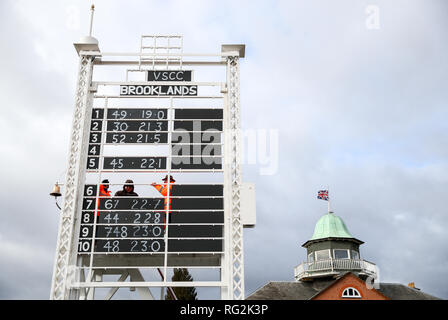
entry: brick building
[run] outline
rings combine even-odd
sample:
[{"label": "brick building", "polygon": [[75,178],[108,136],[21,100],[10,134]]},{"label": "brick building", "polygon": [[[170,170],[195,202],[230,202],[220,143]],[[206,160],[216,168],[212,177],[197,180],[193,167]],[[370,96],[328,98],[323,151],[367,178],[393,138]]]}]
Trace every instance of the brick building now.
[{"label": "brick building", "polygon": [[361,258],[360,245],[364,243],[351,235],[342,219],[331,211],[320,218],[316,224],[313,236],[301,246],[307,249],[307,260],[295,267],[294,272],[295,281],[289,282],[270,282],[248,296],[245,300],[433,300],[438,298],[423,292],[412,283],[407,286],[395,283],[380,283],[376,281],[378,272],[375,264]]}]

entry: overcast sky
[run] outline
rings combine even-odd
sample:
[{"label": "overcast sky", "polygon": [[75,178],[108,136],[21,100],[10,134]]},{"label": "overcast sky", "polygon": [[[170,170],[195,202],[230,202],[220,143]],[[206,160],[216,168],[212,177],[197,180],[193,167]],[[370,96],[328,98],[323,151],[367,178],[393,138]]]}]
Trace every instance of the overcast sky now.
[{"label": "overcast sky", "polygon": [[[448,298],[448,217],[447,213],[448,153],[448,3],[443,0],[406,0],[197,1],[139,1],[97,0],[93,34],[99,41],[101,51],[138,52],[140,34],[180,34],[184,36],[184,52],[220,53],[222,43],[246,43],[246,57],[241,60],[241,101],[243,130],[253,130],[261,137],[265,131],[280,142],[269,147],[276,153],[267,158],[257,155],[255,164],[244,164],[244,181],[257,183],[257,226],[244,232],[246,295],[270,281],[293,281],[293,268],[306,259],[306,250],[300,246],[313,235],[315,223],[327,211],[327,203],[316,199],[317,190],[330,186],[331,205],[334,212],[343,219],[352,234],[366,243],[360,247],[362,258],[378,264],[381,282],[414,283],[424,291],[442,298]],[[0,299],[49,299],[59,219],[53,199],[48,196],[55,181],[64,179],[73,111],[78,57],[72,44],[88,32],[90,1],[0,1],[0,23],[2,46],[0,53],[1,141],[0,174]],[[263,172],[276,158],[279,164]]]}]

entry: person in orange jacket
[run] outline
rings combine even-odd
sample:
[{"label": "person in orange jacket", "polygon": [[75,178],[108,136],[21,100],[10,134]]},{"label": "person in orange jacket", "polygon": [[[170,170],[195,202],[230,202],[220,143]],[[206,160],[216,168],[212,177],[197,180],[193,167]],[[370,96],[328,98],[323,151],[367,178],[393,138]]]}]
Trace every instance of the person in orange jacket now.
[{"label": "person in orange jacket", "polygon": [[[173,177],[170,175],[171,176],[166,175],[163,179],[164,183],[163,185],[154,183],[151,184],[156,190],[164,196],[164,204],[165,214],[167,213],[166,212],[170,213],[171,207],[172,185],[175,181]],[[164,224],[166,221],[166,219],[164,219]],[[169,191],[169,197],[168,194],[168,189]]]},{"label": "person in orange jacket", "polygon": [[[104,179],[100,185],[99,190],[98,207],[97,207],[99,210],[100,206],[100,198],[103,197],[111,197],[111,191],[109,191],[109,181],[108,179]],[[99,212],[98,210],[96,215],[99,216]]]}]

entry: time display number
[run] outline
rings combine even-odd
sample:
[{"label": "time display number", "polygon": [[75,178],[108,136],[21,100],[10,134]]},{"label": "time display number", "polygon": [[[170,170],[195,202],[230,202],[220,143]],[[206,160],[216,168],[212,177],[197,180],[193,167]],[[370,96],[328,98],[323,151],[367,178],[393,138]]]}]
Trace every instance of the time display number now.
[{"label": "time display number", "polygon": [[[155,224],[162,223],[165,215],[165,211],[151,211],[147,212],[137,211],[121,211],[117,212],[105,211],[98,215],[97,222],[99,224]],[[83,211],[82,215],[81,224],[93,224],[93,211]],[[111,201],[104,205],[110,207],[114,206],[114,203]],[[144,202],[141,203],[144,205]]]},{"label": "time display number", "polygon": [[[95,230],[95,234],[96,238],[158,238],[164,236],[164,230],[165,230],[163,225],[97,225]],[[93,225],[81,225],[80,232],[80,238],[91,238],[93,233]]]},{"label": "time display number", "polygon": [[154,132],[163,131],[167,131],[168,127],[168,121],[164,121],[142,120],[130,120],[120,121],[108,120],[107,123],[107,131],[115,131],[119,132],[134,131],[156,131]]},{"label": "time display number", "polygon": [[167,109],[153,109],[131,108],[111,108],[107,110],[107,119],[156,119],[158,120],[163,119],[167,119]]},{"label": "time display number", "polygon": [[137,170],[154,169],[166,169],[167,163],[166,157],[104,157],[104,162],[103,169],[113,169],[115,170],[120,169],[126,170],[127,169]]},{"label": "time display number", "polygon": [[[165,248],[164,241],[162,240],[154,240],[150,239],[144,240],[120,239],[111,240],[96,239],[95,244],[94,251],[102,253],[120,253],[124,252],[135,253],[158,252],[164,252]],[[78,253],[90,253],[92,249],[92,239],[84,239],[79,241],[78,246]]]},{"label": "time display number", "polygon": [[114,144],[137,143],[152,143],[150,144],[167,143],[168,141],[168,133],[107,133],[106,138],[106,144]]},{"label": "time display number", "polygon": [[[129,197],[131,198],[123,197],[114,197],[112,198],[101,198],[99,206],[99,210],[164,210],[164,198],[143,198]],[[87,197],[83,199],[83,210],[94,210],[96,207],[96,202],[95,198],[87,198]]]}]

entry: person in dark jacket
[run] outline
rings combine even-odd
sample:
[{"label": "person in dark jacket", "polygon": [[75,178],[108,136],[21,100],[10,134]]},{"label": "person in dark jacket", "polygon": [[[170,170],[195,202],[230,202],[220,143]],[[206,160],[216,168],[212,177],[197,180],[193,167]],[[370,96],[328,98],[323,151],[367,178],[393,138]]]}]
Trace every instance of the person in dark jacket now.
[{"label": "person in dark jacket", "polygon": [[126,180],[124,185],[123,186],[123,190],[117,191],[115,194],[115,196],[138,196],[138,194],[134,192],[134,185],[132,180],[128,179],[129,180]]}]

